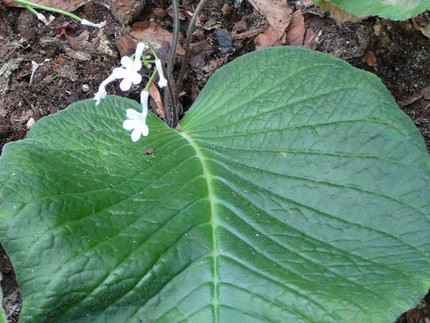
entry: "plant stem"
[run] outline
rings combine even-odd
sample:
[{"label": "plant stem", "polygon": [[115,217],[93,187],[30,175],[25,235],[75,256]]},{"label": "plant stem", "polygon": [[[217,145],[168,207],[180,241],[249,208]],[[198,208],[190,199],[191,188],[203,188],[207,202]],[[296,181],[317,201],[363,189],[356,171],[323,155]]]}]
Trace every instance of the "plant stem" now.
[{"label": "plant stem", "polygon": [[15,2],[23,6],[24,7],[28,7],[40,9],[45,10],[50,12],[54,12],[62,14],[80,22],[83,20],[83,19],[76,15],[67,11],[60,9],[43,5],[27,0],[12,0]]},{"label": "plant stem", "polygon": [[22,5],[23,7],[31,13],[35,15],[37,18],[39,15],[39,14],[35,9],[31,7],[26,5]]},{"label": "plant stem", "polygon": [[167,87],[164,91],[164,103],[166,114],[166,120],[169,125],[174,129],[178,123],[178,112],[176,96],[176,86],[173,77],[173,67],[175,62],[179,31],[179,8],[177,0],[172,0],[173,11],[174,15],[172,44],[169,53],[167,65],[165,73],[168,81]]},{"label": "plant stem", "polygon": [[190,46],[192,35],[192,31],[194,27],[197,17],[205,4],[208,0],[200,0],[200,1],[194,13],[187,30],[186,38],[185,51],[185,55],[182,63],[181,68],[176,85],[175,101],[178,101],[179,93],[181,92],[183,84],[183,80],[185,75],[188,63]]},{"label": "plant stem", "polygon": [[155,69],[154,69],[150,77],[149,78],[147,83],[145,87],[144,86],[144,91],[148,91],[151,84],[154,78],[157,74],[157,70]]},{"label": "plant stem", "polygon": [[174,63],[176,57],[176,53],[178,41],[179,29],[179,14],[178,1],[176,0],[172,0],[174,15],[173,34],[172,45],[169,54],[167,66],[167,71],[168,77],[172,77],[172,71]]}]

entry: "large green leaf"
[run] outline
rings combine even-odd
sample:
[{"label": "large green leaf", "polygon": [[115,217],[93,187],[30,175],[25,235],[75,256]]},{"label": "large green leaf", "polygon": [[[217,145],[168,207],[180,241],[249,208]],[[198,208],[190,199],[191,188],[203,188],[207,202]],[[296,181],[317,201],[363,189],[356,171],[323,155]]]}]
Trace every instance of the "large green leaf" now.
[{"label": "large green leaf", "polygon": [[430,0],[313,0],[314,3],[324,6],[325,3],[331,3],[352,14],[359,16],[378,16],[389,19],[396,20],[404,20],[417,15],[425,11],[430,9]]},{"label": "large green leaf", "polygon": [[328,55],[301,49],[284,47],[259,51],[242,57],[216,72],[182,122],[180,131],[173,130],[151,115],[149,119],[150,136],[134,144],[121,126],[127,108],[139,108],[137,103],[123,98],[109,97],[96,107],[92,100],[77,103],[57,114],[39,121],[26,139],[6,146],[0,164],[0,236],[15,266],[24,297],[22,322],[279,322],[390,322],[418,301],[430,286],[430,220],[429,157],[422,139],[412,123],[398,108],[389,93],[375,76],[358,70]]}]

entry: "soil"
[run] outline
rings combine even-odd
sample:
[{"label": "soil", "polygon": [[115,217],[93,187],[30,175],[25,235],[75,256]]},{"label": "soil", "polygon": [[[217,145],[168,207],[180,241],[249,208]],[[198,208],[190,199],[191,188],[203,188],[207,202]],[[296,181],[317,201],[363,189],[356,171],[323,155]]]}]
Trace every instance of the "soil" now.
[{"label": "soil", "polygon": [[[70,18],[56,14],[53,22],[48,27],[23,8],[0,9],[0,154],[4,144],[24,138],[32,121],[60,111],[73,102],[93,97],[99,85],[119,63],[126,42],[117,41],[128,34],[134,21],[152,21],[171,33],[172,23],[170,1],[160,0],[147,1],[145,9],[139,1],[128,0],[129,7],[110,11],[108,6],[112,1],[91,1],[74,12],[92,21],[107,21],[106,27],[101,30],[82,26],[72,22]],[[371,17],[357,22],[338,23],[316,6],[305,5],[306,1],[289,0],[292,10],[302,9],[306,29],[311,36],[304,45],[314,50],[330,53],[347,61],[357,68],[367,70],[380,77],[404,111],[419,128],[430,150],[430,40],[414,27],[412,20],[397,22]],[[213,0],[208,2],[199,17],[193,33],[189,73],[185,77],[184,89],[180,96],[184,111],[188,109],[212,73],[221,66],[241,55],[255,50],[254,37],[267,28],[267,21],[245,0]],[[16,322],[19,314],[21,298],[12,267],[4,251],[0,247],[0,275],[3,292],[3,304],[11,322]],[[398,323],[430,322],[430,294],[419,305],[399,318]],[[197,5],[198,0],[182,0],[181,5],[181,34],[185,35],[185,29]],[[140,94],[137,86],[126,93],[120,92],[116,85],[110,85],[109,94],[117,93],[135,99]],[[173,74],[177,77],[180,67],[180,57],[173,70]],[[250,37],[243,37],[243,31],[251,31]],[[152,101],[153,112],[161,114]],[[38,67],[34,72],[35,62]]]}]

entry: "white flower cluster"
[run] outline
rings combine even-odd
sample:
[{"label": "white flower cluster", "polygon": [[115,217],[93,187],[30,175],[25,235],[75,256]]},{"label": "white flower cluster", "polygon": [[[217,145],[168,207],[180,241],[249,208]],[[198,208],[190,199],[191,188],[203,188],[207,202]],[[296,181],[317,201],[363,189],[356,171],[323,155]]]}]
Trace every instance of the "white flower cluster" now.
[{"label": "white flower cluster", "polygon": [[[135,54],[133,59],[127,56],[122,57],[121,62],[121,67],[115,68],[109,77],[104,80],[100,85],[97,93],[95,94],[94,99],[97,105],[107,96],[106,87],[108,84],[118,79],[121,79],[120,88],[122,91],[126,91],[131,88],[132,84],[136,85],[141,83],[142,77],[139,73],[142,67],[142,56],[144,51],[148,49],[147,45],[140,42],[137,46]],[[132,141],[135,142],[139,140],[141,136],[146,136],[149,134],[149,130],[146,121],[148,110],[148,104],[149,92],[145,89],[141,92],[140,99],[142,107],[142,113],[132,109],[126,109],[126,115],[128,119],[123,122],[123,128],[127,130],[132,130],[131,137]],[[161,88],[167,86],[167,80],[164,76],[161,60],[157,58],[155,60],[155,65],[159,78],[158,86]]]}]

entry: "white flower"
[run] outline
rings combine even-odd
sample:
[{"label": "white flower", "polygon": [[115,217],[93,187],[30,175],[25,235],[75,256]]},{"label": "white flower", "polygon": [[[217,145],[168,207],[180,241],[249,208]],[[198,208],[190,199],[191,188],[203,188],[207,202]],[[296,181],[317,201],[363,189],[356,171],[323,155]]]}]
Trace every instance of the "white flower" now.
[{"label": "white flower", "polygon": [[104,21],[100,23],[96,24],[98,23],[93,23],[85,19],[82,19],[80,23],[83,25],[88,26],[89,26],[97,28],[103,28],[106,24],[106,22]]},{"label": "white flower", "polygon": [[140,42],[137,46],[134,60],[127,56],[122,57],[121,62],[121,67],[115,68],[109,77],[102,82],[99,87],[98,92],[94,95],[94,100],[96,100],[96,105],[98,105],[102,99],[107,96],[106,87],[108,84],[117,79],[122,79],[120,84],[120,88],[123,92],[129,90],[132,84],[138,85],[142,80],[142,76],[138,73],[142,67],[141,59],[143,52],[148,47],[144,44]]},{"label": "white flower", "polygon": [[123,79],[120,84],[120,88],[122,91],[126,91],[130,89],[132,84],[138,85],[142,80],[142,76],[138,73],[142,67],[142,64],[139,58],[134,60],[127,56],[123,56],[121,60],[121,65],[123,66],[114,69],[112,74],[119,79]]},{"label": "white flower", "polygon": [[162,64],[160,60],[158,59],[156,59],[155,62],[156,68],[159,75],[158,87],[162,88],[166,86],[167,86],[167,80],[164,76]]},{"label": "white flower", "polygon": [[49,21],[43,14],[39,13],[37,14],[37,18],[41,21],[46,25],[49,25],[55,18],[55,17],[51,15],[49,17]]},{"label": "white flower", "polygon": [[140,101],[142,108],[142,114],[146,115],[144,116],[146,117],[148,109],[148,104],[149,92],[147,90],[143,90],[140,95]]},{"label": "white flower", "polygon": [[132,141],[135,142],[139,140],[141,136],[148,136],[149,132],[149,129],[146,123],[146,116],[147,118],[149,92],[144,90],[141,93],[142,112],[140,114],[138,111],[131,109],[126,109],[126,115],[128,119],[123,122],[123,128],[126,130],[132,130],[131,137]]},{"label": "white flower", "polygon": [[98,91],[95,95],[94,98],[95,101],[96,99],[96,105],[100,104],[101,100],[105,98],[107,96],[106,87],[109,83],[117,79],[117,78],[112,74],[100,84]]},{"label": "white flower", "polygon": [[139,42],[137,45],[135,53],[135,60],[136,60],[140,61],[144,51],[149,48],[148,47],[145,43]]}]

